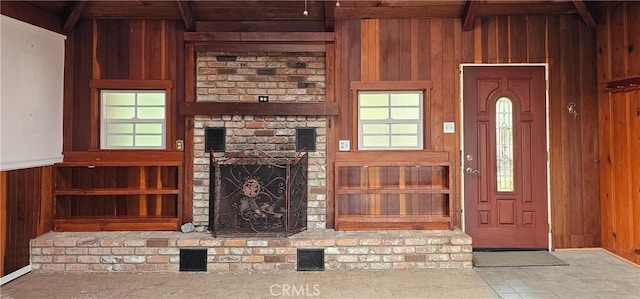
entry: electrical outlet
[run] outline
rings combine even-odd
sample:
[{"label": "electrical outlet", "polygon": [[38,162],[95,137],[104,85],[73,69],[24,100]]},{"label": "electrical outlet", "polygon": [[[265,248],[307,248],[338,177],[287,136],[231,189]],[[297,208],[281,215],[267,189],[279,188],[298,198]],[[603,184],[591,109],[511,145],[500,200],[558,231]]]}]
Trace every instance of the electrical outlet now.
[{"label": "electrical outlet", "polygon": [[349,151],[350,149],[350,140],[339,140],[339,151]]},{"label": "electrical outlet", "polygon": [[265,95],[260,95],[262,96],[258,96],[258,102],[269,102],[269,97]]},{"label": "electrical outlet", "polygon": [[455,133],[455,123],[453,122],[444,122],[443,127],[443,132],[448,134]]}]

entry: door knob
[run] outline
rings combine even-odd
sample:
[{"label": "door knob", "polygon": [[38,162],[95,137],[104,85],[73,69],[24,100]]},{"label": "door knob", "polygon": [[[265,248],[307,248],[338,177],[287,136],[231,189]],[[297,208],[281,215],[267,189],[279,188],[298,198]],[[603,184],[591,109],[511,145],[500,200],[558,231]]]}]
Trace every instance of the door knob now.
[{"label": "door knob", "polygon": [[471,168],[472,167],[467,167],[466,170],[467,173],[470,174],[478,174],[479,172],[479,170]]}]

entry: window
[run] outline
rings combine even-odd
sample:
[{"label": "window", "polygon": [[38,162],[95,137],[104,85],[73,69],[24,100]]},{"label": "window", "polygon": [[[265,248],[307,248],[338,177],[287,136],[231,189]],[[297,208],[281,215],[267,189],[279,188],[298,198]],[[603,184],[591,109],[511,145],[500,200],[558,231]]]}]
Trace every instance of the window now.
[{"label": "window", "polygon": [[100,149],[166,149],[166,90],[110,90],[102,89],[100,93]]},{"label": "window", "polygon": [[358,91],[358,142],[360,150],[384,150],[407,149],[423,149],[423,91]]},{"label": "window", "polygon": [[514,169],[513,146],[514,142],[513,133],[513,121],[512,102],[509,98],[501,97],[496,102],[496,157],[497,177],[496,179],[498,192],[510,192],[514,191]]}]

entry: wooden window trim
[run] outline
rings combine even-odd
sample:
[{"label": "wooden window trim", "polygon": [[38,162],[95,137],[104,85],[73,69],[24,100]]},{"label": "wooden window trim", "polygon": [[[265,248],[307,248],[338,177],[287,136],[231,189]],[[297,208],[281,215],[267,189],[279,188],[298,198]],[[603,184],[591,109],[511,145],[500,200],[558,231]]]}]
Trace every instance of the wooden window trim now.
[{"label": "wooden window trim", "polygon": [[352,104],[352,114],[351,118],[354,125],[351,126],[351,136],[353,136],[351,141],[353,149],[357,150],[359,149],[358,116],[358,93],[361,91],[421,91],[423,94],[423,150],[428,150],[431,148],[430,139],[431,119],[430,113],[431,109],[430,104],[430,91],[432,88],[432,81],[352,81],[350,85]]},{"label": "wooden window trim", "polygon": [[[165,149],[159,149],[153,151],[169,151],[173,150],[174,130],[174,119],[173,82],[170,80],[132,80],[110,79],[98,79],[91,80],[89,85],[91,90],[91,129],[90,150],[95,151],[104,151],[100,147],[100,90],[107,89],[138,90],[165,90],[166,98],[165,104],[166,144]],[[140,151],[135,149],[124,149],[119,151]],[[143,151],[148,149],[139,149]]]}]

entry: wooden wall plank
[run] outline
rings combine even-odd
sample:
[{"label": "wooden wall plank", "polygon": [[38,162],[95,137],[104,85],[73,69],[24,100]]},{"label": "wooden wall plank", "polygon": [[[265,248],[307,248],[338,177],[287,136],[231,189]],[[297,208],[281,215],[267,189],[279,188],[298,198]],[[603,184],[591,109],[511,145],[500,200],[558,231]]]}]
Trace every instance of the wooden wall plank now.
[{"label": "wooden wall plank", "polygon": [[582,180],[582,199],[584,210],[584,232],[585,244],[598,244],[601,238],[600,233],[600,215],[599,192],[593,192],[594,186],[599,186],[598,145],[598,134],[594,134],[598,129],[598,123],[593,120],[598,118],[598,106],[597,87],[591,82],[596,82],[597,64],[595,59],[596,55],[596,46],[595,31],[590,27],[585,24],[578,22],[579,30],[579,73],[580,77],[579,82],[580,105],[582,108],[582,115],[580,125],[582,142],[580,150],[583,158],[580,162],[582,166],[582,175],[578,177]]},{"label": "wooden wall plank", "polygon": [[625,77],[640,75],[640,24],[638,24],[640,19],[640,4],[636,2],[626,3],[627,14],[626,19],[628,23],[626,27],[627,37],[627,61],[628,65]]},{"label": "wooden wall plank", "polygon": [[527,38],[526,45],[526,56],[527,62],[534,63],[546,62],[547,57],[545,51],[547,43],[546,32],[546,21],[547,17],[543,15],[537,15],[533,16],[526,16],[526,34]]},{"label": "wooden wall plank", "polygon": [[[443,21],[442,33],[443,39],[443,46],[442,65],[443,63],[442,75],[443,81],[441,86],[442,90],[442,103],[443,101],[442,113],[443,121],[450,122],[457,124],[459,123],[457,116],[460,109],[458,98],[459,98],[459,90],[457,82],[459,82],[459,66],[461,49],[459,42],[461,24],[453,19]],[[453,134],[442,134],[443,142],[442,150],[451,153],[455,157],[454,153],[459,152],[460,147],[458,143],[459,135]],[[448,212],[444,205],[444,198],[440,197],[437,201],[440,208],[433,211],[441,214]],[[453,159],[454,169],[459,169],[458,165],[459,159]],[[452,200],[451,203],[454,207],[453,212],[458,210],[456,201]],[[442,173],[439,173],[438,178],[440,183],[445,183],[442,177]],[[452,184],[457,185],[457,176],[454,176]],[[454,192],[451,196],[455,196],[457,188],[454,188]],[[442,132],[442,125],[439,131]],[[459,128],[454,131],[459,132]],[[455,218],[455,215],[451,215]]]},{"label": "wooden wall plank", "polygon": [[41,168],[40,175],[40,207],[39,211],[38,224],[36,234],[39,235],[45,234],[53,229],[53,166],[45,166]]},{"label": "wooden wall plank", "polygon": [[[584,247],[583,235],[585,230],[583,226],[584,218],[583,194],[581,177],[583,174],[581,160],[581,142],[582,144],[580,122],[583,116],[581,108],[579,113],[576,118],[568,114],[566,108],[570,103],[575,103],[578,107],[583,107],[579,92],[579,81],[563,76],[561,83],[562,88],[561,97],[554,100],[560,100],[564,112],[559,115],[563,118],[562,133],[563,143],[567,145],[566,149],[563,154],[563,157],[566,162],[564,171],[567,177],[568,189],[572,191],[567,194],[567,205],[572,217],[568,217],[568,226],[570,238],[570,247]],[[567,16],[560,16],[560,21],[561,39],[560,48],[561,54],[559,62],[564,73],[577,75],[579,80],[579,51],[579,37],[577,29],[578,24]]]},{"label": "wooden wall plank", "polygon": [[[426,149],[433,151],[442,151],[444,147],[443,141],[442,124],[444,120],[442,114],[445,103],[451,99],[444,99],[443,88],[434,88],[431,93],[427,109],[430,119],[428,125],[425,125],[425,130],[429,129],[430,139],[426,141]],[[445,39],[443,31],[444,21],[440,19],[431,19],[431,55],[431,79],[434,86],[442,86],[443,82],[443,73],[448,66],[443,66],[443,52],[449,50],[444,48],[444,43]]]},{"label": "wooden wall plank", "polygon": [[509,16],[496,16],[496,27],[497,51],[496,51],[498,63],[508,63],[510,59],[509,57],[511,44],[509,38]]},{"label": "wooden wall plank", "polygon": [[621,3],[618,8],[611,11],[611,16],[609,24],[611,27],[611,32],[617,34],[610,39],[611,62],[612,78],[622,78],[626,76],[627,62],[627,51],[626,47],[627,43],[626,34],[626,3]]},{"label": "wooden wall plank", "polygon": [[499,62],[498,57],[498,27],[497,17],[486,17],[486,23],[484,17],[482,22],[483,30],[487,32],[482,34],[483,39],[482,44],[487,46],[483,46],[483,51],[484,53],[486,48],[486,56],[483,52],[483,63],[495,63]]},{"label": "wooden wall plank", "polygon": [[613,222],[614,226],[613,235],[614,245],[613,252],[623,257],[628,259],[632,258],[631,249],[632,243],[631,220],[633,216],[631,209],[633,205],[630,192],[630,166],[631,162],[630,147],[630,136],[629,101],[627,93],[614,93],[612,101],[613,145],[613,171],[616,176],[613,182],[614,192],[613,212],[615,216]]},{"label": "wooden wall plank", "polygon": [[564,154],[566,144],[563,140],[562,133],[564,129],[563,124],[563,119],[566,114],[566,109],[562,102],[562,80],[563,75],[561,67],[561,31],[557,30],[560,25],[558,16],[547,16],[547,32],[548,38],[547,45],[547,62],[550,63],[549,76],[549,93],[550,97],[549,102],[549,118],[550,144],[550,182],[554,182],[550,185],[552,199],[551,204],[553,239],[552,241],[555,248],[564,248],[568,247],[568,239],[567,235],[568,231],[567,222],[570,213],[565,202],[568,191],[566,187],[568,183],[565,171],[567,166],[564,158]]},{"label": "wooden wall plank", "polygon": [[631,180],[630,197],[633,202],[633,206],[630,208],[633,210],[630,221],[633,238],[632,250],[635,254],[635,263],[640,264],[640,254],[634,251],[640,248],[640,199],[640,172],[640,157],[636,154],[640,152],[640,89],[632,92],[628,94],[630,101],[629,109],[630,127],[630,138],[631,142],[630,147],[630,152],[633,158],[630,164],[631,176]]},{"label": "wooden wall plank", "polygon": [[130,34],[128,35],[129,43],[132,47],[129,47],[128,63],[130,67],[129,70],[129,75],[131,79],[144,79],[145,69],[145,63],[139,63],[145,61],[146,58],[144,49],[145,45],[145,28],[146,20],[132,20],[129,25],[130,29]]},{"label": "wooden wall plank", "polygon": [[[528,62],[527,55],[528,46],[527,39],[528,41],[527,33],[528,35],[527,24],[527,16],[508,16],[509,36],[509,62],[514,63],[521,63]],[[544,38],[539,40],[544,41]]]},{"label": "wooden wall plank", "polygon": [[431,19],[421,19],[416,22],[418,22],[418,34],[419,38],[418,45],[418,60],[411,63],[417,65],[418,71],[418,80],[431,80]]}]

